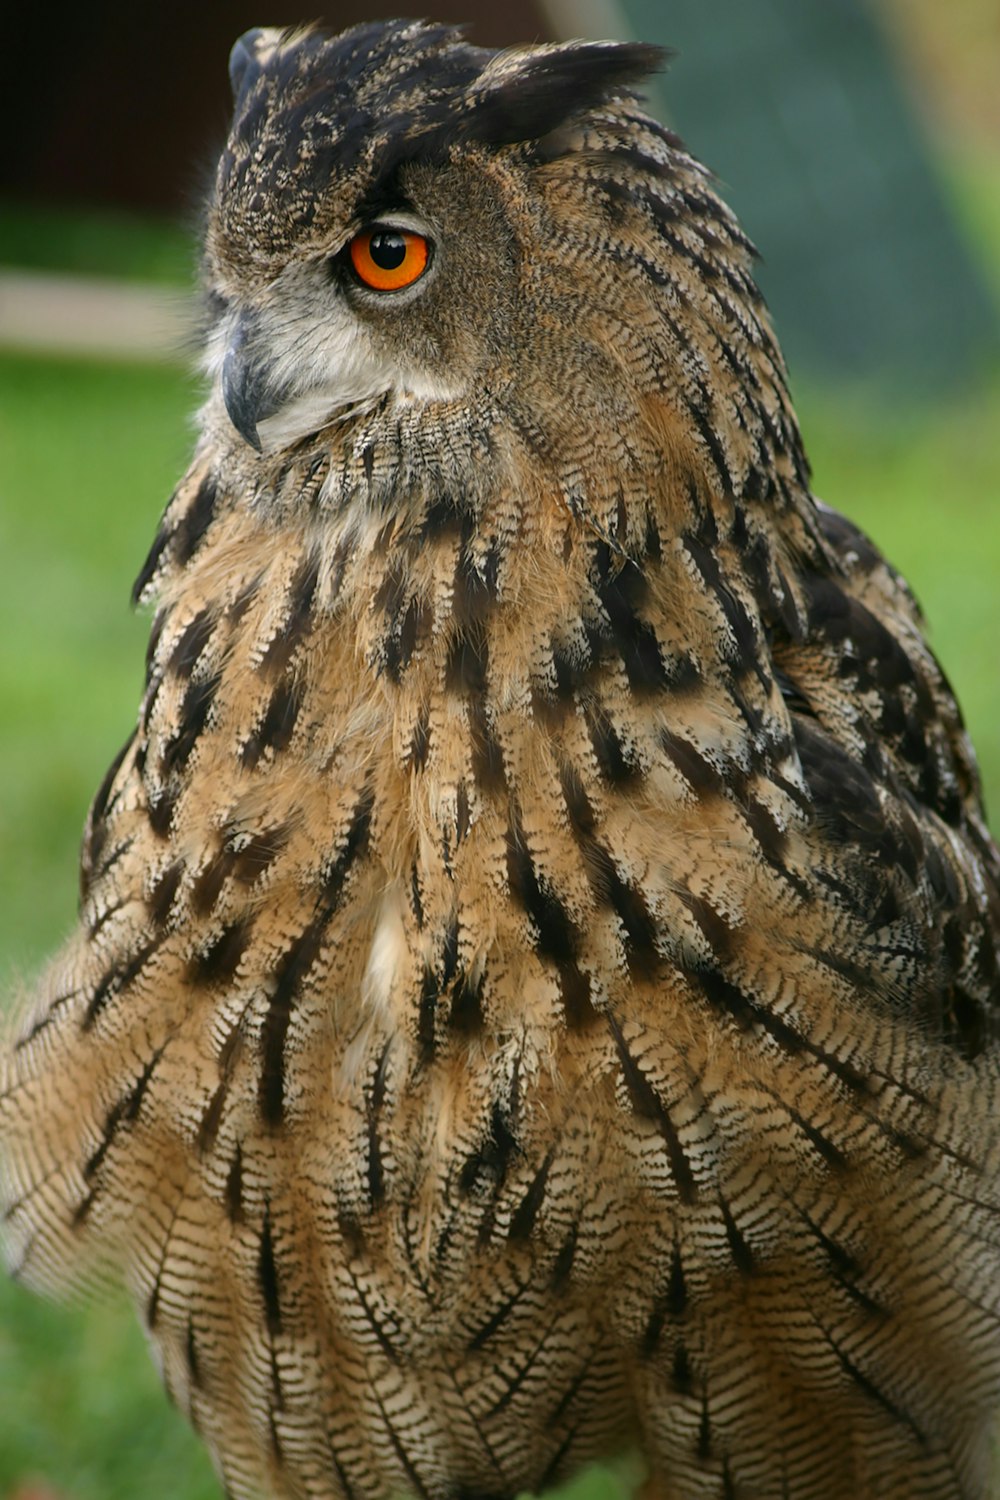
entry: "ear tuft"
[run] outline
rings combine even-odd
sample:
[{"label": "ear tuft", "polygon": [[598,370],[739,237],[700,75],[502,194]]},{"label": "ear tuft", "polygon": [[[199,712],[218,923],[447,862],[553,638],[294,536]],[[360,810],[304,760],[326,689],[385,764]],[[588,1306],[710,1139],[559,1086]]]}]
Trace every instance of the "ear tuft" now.
[{"label": "ear tuft", "polygon": [[501,64],[493,78],[488,67],[474,89],[473,106],[460,125],[461,134],[466,138],[500,146],[540,138],[562,125],[570,114],[591,108],[663,67],[671,55],[667,49],[643,43],[576,43],[545,50],[524,59],[516,69],[503,65],[509,56],[500,55]]},{"label": "ear tuft", "polygon": [[248,69],[256,68],[256,44],[262,33],[262,28],[257,27],[249,30],[242,34],[234,44],[230,53],[228,67],[234,103],[238,100],[247,80]]}]

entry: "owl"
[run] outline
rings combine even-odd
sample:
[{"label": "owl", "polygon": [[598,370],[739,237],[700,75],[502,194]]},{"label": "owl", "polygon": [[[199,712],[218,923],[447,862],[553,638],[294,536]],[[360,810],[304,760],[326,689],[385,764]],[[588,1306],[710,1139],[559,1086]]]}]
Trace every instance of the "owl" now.
[{"label": "owl", "polygon": [[94,799],[84,837],[79,928],[12,1023],[0,1066],[6,1248],[14,1272],[44,1290],[119,1280],[134,1297],[169,1392],[208,1444],[228,1495],[293,1500],[493,1500],[546,1490],[595,1459],[640,1454],[647,1500],[987,1500],[1000,1381],[1000,858],[984,827],[974,755],[905,583],[852,524],[817,501],[747,239],[681,141],[644,114],[635,87],[662,59],[650,46],[577,42],[494,53],[441,26],[395,21],[346,31],[249,31],[230,57],[235,112],[206,213],[206,387],[197,445],[134,588],[155,609],[138,723]]}]

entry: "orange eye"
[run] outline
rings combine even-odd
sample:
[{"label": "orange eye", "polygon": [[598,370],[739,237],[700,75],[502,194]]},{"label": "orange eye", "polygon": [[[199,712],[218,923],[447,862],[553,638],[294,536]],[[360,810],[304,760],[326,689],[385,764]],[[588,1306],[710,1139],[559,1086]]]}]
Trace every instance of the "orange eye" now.
[{"label": "orange eye", "polygon": [[379,291],[395,291],[413,284],[424,272],[428,264],[430,248],[428,240],[420,234],[402,229],[377,227],[360,233],[349,242],[349,255],[355,274],[364,285]]}]

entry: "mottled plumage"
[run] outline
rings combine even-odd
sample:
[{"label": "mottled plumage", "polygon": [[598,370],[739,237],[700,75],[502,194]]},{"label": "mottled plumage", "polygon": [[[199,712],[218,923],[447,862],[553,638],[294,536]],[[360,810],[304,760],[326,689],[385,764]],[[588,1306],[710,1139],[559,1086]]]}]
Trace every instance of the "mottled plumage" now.
[{"label": "mottled plumage", "polygon": [[[157,1346],[167,1387],[209,1444],[230,1494],[381,1500],[409,1491],[443,1500],[545,1489],[593,1458],[638,1447],[649,1467],[649,1500],[986,1500],[1000,1378],[999,859],[984,827],[973,755],[905,584],[847,521],[814,501],[780,357],[751,274],[751,248],[704,172],[629,92],[659,56],[648,47],[582,43],[492,55],[443,28],[390,22],[344,34],[252,32],[233,50],[235,116],[206,220],[209,392],[193,463],[169,505],[135,594],[157,605],[138,725],[95,799],[85,837],[80,928],[41,984],[4,1053],[0,1115],[12,1266],[43,1288],[123,1275]],[[429,246],[427,268],[403,290],[373,291],[351,271],[350,248],[373,223]]]}]

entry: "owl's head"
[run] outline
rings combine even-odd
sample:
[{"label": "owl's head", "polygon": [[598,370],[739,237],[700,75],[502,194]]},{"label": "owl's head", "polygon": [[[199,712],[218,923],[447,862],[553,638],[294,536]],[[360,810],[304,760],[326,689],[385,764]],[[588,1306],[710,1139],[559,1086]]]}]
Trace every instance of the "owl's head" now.
[{"label": "owl's head", "polygon": [[205,268],[212,319],[207,364],[232,426],[266,457],[378,407],[464,412],[471,420],[497,410],[542,456],[561,452],[562,467],[573,471],[603,430],[629,463],[645,445],[638,428],[653,419],[662,452],[664,420],[693,441],[730,489],[744,484],[751,469],[773,470],[773,449],[796,444],[788,424],[781,366],[750,271],[751,248],[701,168],[670,133],[643,114],[631,86],[663,61],[662,51],[645,45],[579,42],[494,52],[471,46],[452,28],[398,21],[365,25],[333,38],[319,31],[250,31],[235,44],[230,61],[235,113],[209,208]]}]

